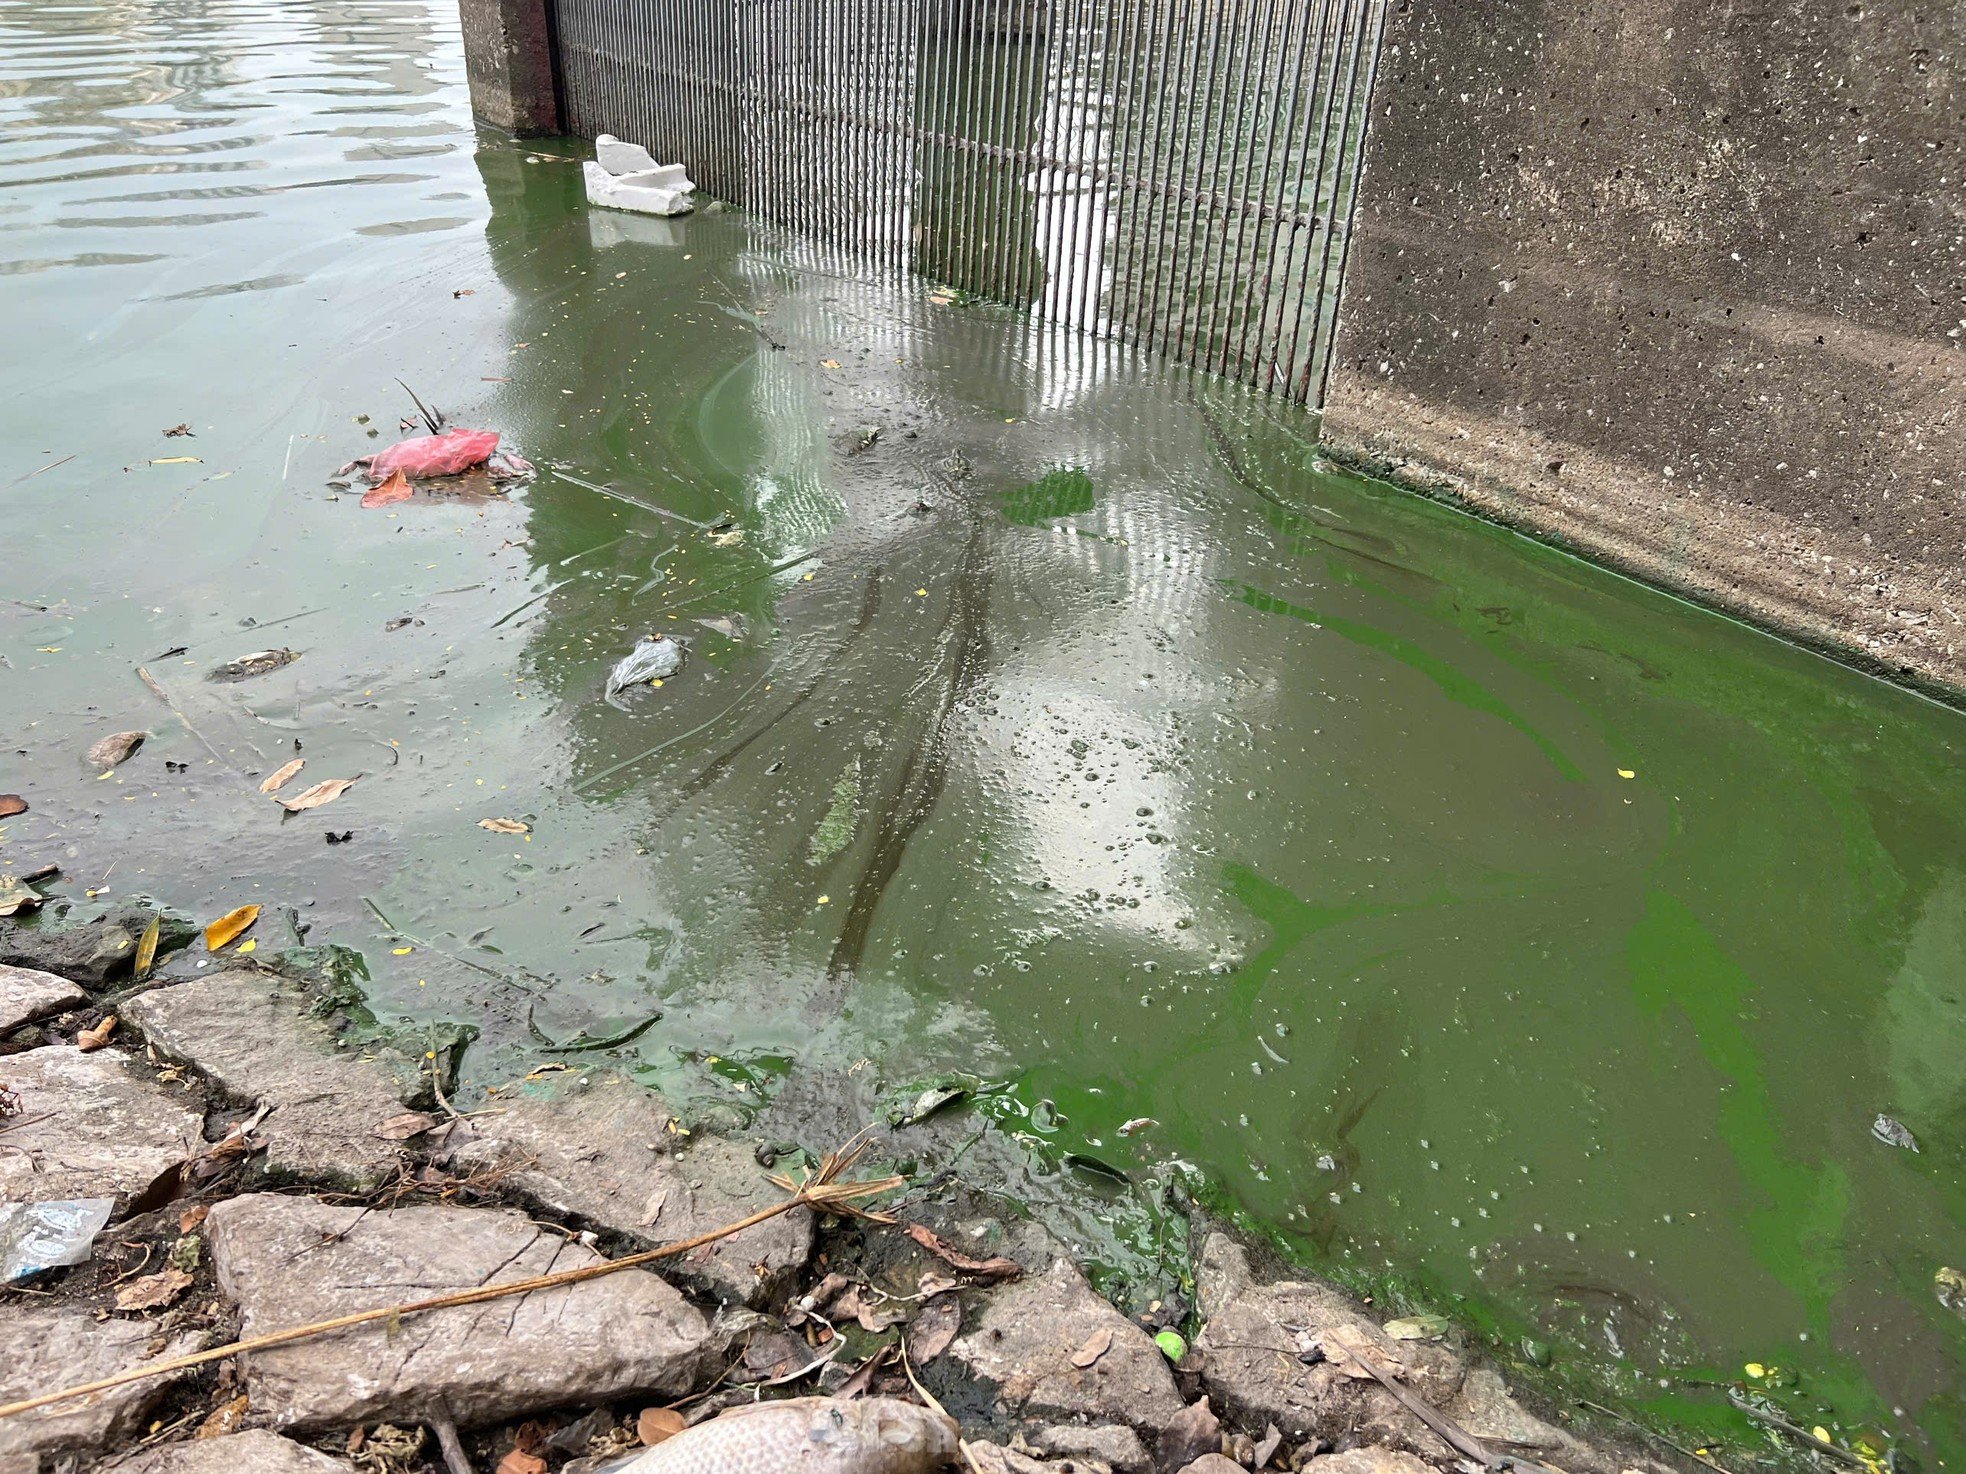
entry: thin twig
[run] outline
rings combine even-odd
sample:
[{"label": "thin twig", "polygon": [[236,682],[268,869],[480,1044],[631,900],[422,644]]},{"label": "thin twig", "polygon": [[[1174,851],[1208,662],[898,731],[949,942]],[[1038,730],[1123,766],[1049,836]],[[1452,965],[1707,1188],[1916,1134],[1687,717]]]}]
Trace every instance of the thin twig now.
[{"label": "thin twig", "polygon": [[[920,1382],[913,1369],[906,1336],[905,1332],[898,1334],[899,1359],[905,1376],[914,1390],[931,1409],[953,1422],[945,1406]],[[982,1469],[969,1444],[958,1433],[957,1443],[964,1460],[973,1474],[982,1474]]]},{"label": "thin twig", "polygon": [[1823,1440],[1796,1424],[1780,1416],[1754,1406],[1730,1389],[1728,1399],[1736,1408],[1751,1418],[1786,1433],[1797,1440],[1854,1468],[1868,1467],[1858,1456],[1834,1443]]},{"label": "thin twig", "polygon": [[194,725],[189,718],[145,667],[139,666],[136,671],[146,685],[166,706],[185,728],[207,751],[215,761],[225,765],[227,761]]},{"label": "thin twig", "polygon": [[[535,991],[516,975],[510,974],[448,951],[424,939],[401,928],[391,921],[369,897],[363,896],[362,901],[378,919],[390,934],[452,961],[527,992]],[[543,977],[532,980],[542,986],[551,986]]]},{"label": "thin twig", "polygon": [[798,1184],[780,1175],[769,1179],[789,1192],[787,1198],[727,1225],[661,1247],[586,1266],[368,1310],[256,1336],[195,1353],[133,1367],[109,1377],[0,1406],[0,1419],[193,1367],[312,1338],[326,1333],[380,1321],[392,1322],[414,1314],[469,1305],[575,1284],[684,1254],[746,1230],[798,1207],[891,1222],[886,1216],[856,1206],[861,1200],[900,1188],[906,1180],[898,1176],[862,1181],[841,1181],[839,1176],[856,1164],[868,1145],[865,1132],[826,1157],[817,1171]]},{"label": "thin twig", "polygon": [[1681,1445],[1653,1429],[1613,1409],[1586,1399],[1579,1399],[1578,1405],[1621,1422],[1641,1434],[1654,1440],[1687,1458],[1717,1471],[1717,1474],[1732,1474],[1726,1468],[1713,1459]]},{"label": "thin twig", "polygon": [[1511,1456],[1506,1461],[1473,1435],[1413,1393],[1354,1344],[1347,1342],[1338,1348],[1343,1355],[1355,1361],[1377,1380],[1410,1412],[1457,1452],[1491,1470],[1512,1468],[1550,1471],[1534,1461]]},{"label": "thin twig", "polygon": [[446,1414],[436,1414],[430,1418],[429,1425],[435,1433],[445,1462],[451,1474],[475,1474],[472,1465],[462,1446],[455,1423]]}]

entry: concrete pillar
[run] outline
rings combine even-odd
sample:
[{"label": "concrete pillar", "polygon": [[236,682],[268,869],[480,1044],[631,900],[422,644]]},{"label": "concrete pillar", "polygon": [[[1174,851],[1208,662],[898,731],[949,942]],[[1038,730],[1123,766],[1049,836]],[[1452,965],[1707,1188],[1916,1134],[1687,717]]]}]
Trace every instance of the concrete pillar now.
[{"label": "concrete pillar", "polygon": [[459,0],[469,86],[474,113],[480,121],[525,137],[562,132],[555,71],[553,36],[547,0]]}]

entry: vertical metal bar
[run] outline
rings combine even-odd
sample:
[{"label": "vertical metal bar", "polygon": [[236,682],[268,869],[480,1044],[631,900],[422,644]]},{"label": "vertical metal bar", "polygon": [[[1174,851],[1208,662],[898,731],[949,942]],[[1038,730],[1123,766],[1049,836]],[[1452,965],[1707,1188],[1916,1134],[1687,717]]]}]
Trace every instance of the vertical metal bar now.
[{"label": "vertical metal bar", "polygon": [[1197,366],[1206,371],[1214,371],[1217,331],[1224,296],[1232,290],[1235,263],[1230,246],[1231,229],[1240,225],[1244,201],[1237,183],[1237,166],[1253,151],[1246,134],[1259,0],[1239,0],[1242,22],[1232,36],[1222,123],[1215,133],[1221,141],[1208,174],[1210,188],[1218,203],[1219,227],[1203,261],[1209,300]]},{"label": "vertical metal bar", "polygon": [[982,7],[989,0],[961,0],[961,55],[957,134],[961,147],[961,200],[954,255],[958,263],[959,284],[967,290],[978,290],[974,261],[980,178],[980,162],[977,150],[976,125],[981,66],[980,24]]},{"label": "vertical metal bar", "polygon": [[1133,73],[1142,7],[1133,0],[1111,0],[1118,11],[1117,28],[1110,47],[1114,64],[1106,100],[1107,123],[1102,167],[1107,176],[1108,205],[1104,223],[1104,267],[1090,317],[1091,330],[1110,338],[1116,331],[1111,305],[1112,295],[1120,283],[1119,266],[1129,245],[1121,230],[1125,211],[1132,197],[1126,164],[1133,133]]},{"label": "vertical metal bar", "polygon": [[[1285,355],[1286,333],[1294,339],[1297,325],[1301,323],[1307,289],[1305,283],[1297,279],[1297,248],[1306,231],[1315,229],[1316,180],[1321,179],[1326,139],[1332,115],[1338,61],[1341,53],[1335,39],[1341,34],[1352,0],[1333,0],[1321,18],[1314,78],[1323,77],[1314,93],[1321,116],[1314,145],[1308,129],[1289,205],[1296,216],[1309,216],[1309,225],[1292,221],[1286,242],[1285,273],[1276,333],[1273,341],[1269,382],[1278,392],[1287,394],[1294,379],[1294,366]],[[1296,323],[1289,322],[1292,290],[1296,290]],[[1307,178],[1313,182],[1313,196],[1307,204],[1303,196]],[[1307,274],[1310,253],[1315,242],[1304,242]]]},{"label": "vertical metal bar", "polygon": [[1383,0],[1368,0],[1372,14],[1368,21],[1371,32],[1371,46],[1365,85],[1360,93],[1363,105],[1352,175],[1344,210],[1344,238],[1333,283],[1332,323],[1315,400],[1310,406],[1321,413],[1327,400],[1331,370],[1334,357],[1337,320],[1355,224],[1355,211],[1365,165],[1366,138],[1371,125],[1371,109],[1386,18]]},{"label": "vertical metal bar", "polygon": [[[1285,214],[1279,195],[1288,174],[1290,151],[1294,143],[1304,56],[1311,17],[1317,8],[1316,0],[1286,0],[1294,9],[1296,44],[1286,48],[1292,57],[1291,76],[1286,84],[1279,78],[1278,106],[1264,158],[1257,196],[1272,213],[1265,246],[1265,229],[1259,219],[1252,264],[1252,292],[1244,310],[1236,347],[1237,363],[1248,360],[1247,379],[1254,387],[1264,388],[1260,364],[1262,333],[1275,283],[1274,267]],[[1257,325],[1257,352],[1251,356],[1248,332],[1252,319]],[[1292,15],[1286,14],[1283,29],[1287,39],[1292,33]],[[1282,173],[1273,180],[1272,166],[1281,157]],[[1285,141],[1281,156],[1275,148],[1279,136]],[[1260,262],[1260,276],[1255,269]]]},{"label": "vertical metal bar", "polygon": [[[1003,249],[1002,187],[1005,170],[996,152],[1004,118],[1004,99],[1007,75],[1002,59],[1007,50],[1003,27],[997,24],[990,33],[979,38],[978,103],[972,120],[977,134],[979,182],[974,252],[975,289],[988,296],[999,298],[1003,295],[1001,272]],[[993,21],[1002,17],[1003,6],[1013,0],[985,0],[996,7],[988,12]]]},{"label": "vertical metal bar", "polygon": [[1308,397],[1314,364],[1321,372],[1330,344],[1328,297],[1335,299],[1331,274],[1333,238],[1337,228],[1341,178],[1354,148],[1351,133],[1354,105],[1358,95],[1358,80],[1364,54],[1367,49],[1373,0],[1362,0],[1360,14],[1351,36],[1351,59],[1345,86],[1343,113],[1338,130],[1338,149],[1333,165],[1329,198],[1324,210],[1325,234],[1319,269],[1319,296],[1308,355],[1292,398],[1303,404]]},{"label": "vertical metal bar", "polygon": [[1068,305],[1079,264],[1075,254],[1078,181],[1077,126],[1084,113],[1078,101],[1084,62],[1086,0],[1072,0],[1067,44],[1061,47],[1058,85],[1053,94],[1056,123],[1047,151],[1054,162],[1052,199],[1054,228],[1050,234],[1051,255],[1057,267],[1045,301],[1048,316],[1055,322],[1066,323]]},{"label": "vertical metal bar", "polygon": [[950,208],[954,152],[946,142],[951,124],[950,95],[952,72],[946,29],[937,28],[937,15],[941,15],[941,25],[946,28],[948,11],[939,9],[947,0],[926,0],[927,7],[920,14],[920,36],[934,58],[932,101],[928,105],[928,135],[922,156],[934,169],[933,186],[925,191],[930,207],[915,220],[917,266],[921,265],[923,248],[927,248],[938,280],[949,281],[953,278],[944,256],[941,236]]},{"label": "vertical metal bar", "polygon": [[1221,214],[1214,173],[1219,164],[1220,142],[1227,129],[1226,116],[1218,116],[1225,108],[1222,81],[1224,42],[1227,38],[1229,59],[1233,60],[1235,32],[1225,15],[1218,14],[1211,39],[1206,100],[1203,107],[1201,131],[1193,167],[1189,172],[1191,186],[1196,192],[1196,220],[1199,238],[1191,244],[1183,274],[1182,299],[1191,330],[1185,349],[1176,355],[1191,364],[1200,364],[1206,357],[1205,328],[1198,293],[1210,288],[1209,267],[1214,254],[1214,240]]},{"label": "vertical metal bar", "polygon": [[[1277,22],[1277,0],[1263,0],[1260,24],[1261,47],[1251,66],[1246,55],[1245,105],[1254,91],[1261,99],[1254,116],[1238,115],[1236,161],[1242,165],[1240,182],[1232,165],[1228,187],[1235,206],[1233,217],[1235,236],[1233,250],[1225,250],[1225,279],[1218,289],[1226,299],[1220,322],[1220,352],[1210,360],[1218,373],[1240,377],[1240,357],[1232,364],[1231,346],[1237,312],[1255,291],[1255,274],[1249,251],[1250,216],[1265,205],[1257,163],[1264,150],[1259,147],[1257,131],[1260,127],[1265,148],[1273,135],[1274,117],[1267,128],[1262,123],[1278,94],[1271,70],[1271,50]],[[1211,308],[1210,341],[1217,340],[1217,320]]]},{"label": "vertical metal bar", "polygon": [[1019,307],[1028,307],[1033,299],[1037,254],[1034,184],[1034,157],[1038,132],[1033,124],[1034,99],[1041,96],[1040,79],[1049,54],[1053,0],[1026,0],[1034,25],[1026,31],[1015,58],[1013,73],[1011,156],[1005,173],[1009,192],[1008,216],[1017,222],[1016,245],[1018,253],[1012,298]]},{"label": "vertical metal bar", "polygon": [[[1289,397],[1298,401],[1309,372],[1309,356],[1315,352],[1317,322],[1321,314],[1323,287],[1330,246],[1327,189],[1335,187],[1336,175],[1344,154],[1343,116],[1349,109],[1349,96],[1343,93],[1340,74],[1345,56],[1353,50],[1348,43],[1365,0],[1357,0],[1356,8],[1348,2],[1343,23],[1333,37],[1333,61],[1330,79],[1330,104],[1321,138],[1321,149],[1313,203],[1319,237],[1307,253],[1303,305],[1294,324],[1290,352]],[[1307,310],[1312,331],[1308,343],[1303,338]],[[1338,144],[1335,151],[1331,146],[1334,135]],[[1339,124],[1335,136],[1331,124]],[[1338,106],[1342,96],[1346,107]],[[1331,183],[1327,186],[1327,165]]]},{"label": "vertical metal bar", "polygon": [[1178,131],[1185,102],[1181,94],[1182,84],[1175,72],[1176,60],[1186,52],[1187,38],[1197,0],[1171,0],[1181,6],[1178,22],[1171,24],[1163,37],[1159,61],[1155,124],[1148,156],[1154,188],[1147,238],[1150,264],[1142,300],[1142,345],[1154,351],[1163,323],[1161,304],[1163,277],[1171,262],[1169,214],[1179,207],[1171,192],[1176,150],[1168,129]]},{"label": "vertical metal bar", "polygon": [[[1157,349],[1179,359],[1186,331],[1184,284],[1192,249],[1192,235],[1201,215],[1194,179],[1194,146],[1197,133],[1206,130],[1208,102],[1206,68],[1210,36],[1219,41],[1219,27],[1198,25],[1191,28],[1190,49],[1182,64],[1186,88],[1178,140],[1172,145],[1177,155],[1170,178],[1177,191],[1173,198],[1176,229],[1170,234],[1171,261]],[[1174,319],[1177,311],[1184,315],[1178,331]],[[1198,8],[1203,0],[1190,0],[1191,8]]]},{"label": "vertical metal bar", "polygon": [[1135,43],[1137,71],[1128,110],[1132,124],[1132,140],[1122,162],[1131,204],[1123,210],[1117,227],[1126,275],[1123,334],[1129,342],[1141,341],[1142,312],[1133,295],[1144,291],[1147,264],[1152,260],[1147,225],[1155,197],[1146,184],[1146,153],[1151,135],[1149,121],[1158,101],[1160,79],[1154,60],[1156,43],[1162,39],[1162,19],[1172,22],[1167,0],[1134,0],[1144,22]]},{"label": "vertical metal bar", "polygon": [[1109,100],[1112,64],[1120,21],[1114,0],[1102,0],[1095,8],[1095,32],[1098,38],[1096,80],[1089,74],[1080,147],[1084,186],[1083,228],[1079,244],[1080,270],[1071,310],[1072,323],[1081,331],[1093,332],[1106,256],[1102,235],[1108,222],[1107,202],[1112,185],[1109,165],[1110,143],[1108,124],[1113,112]]}]

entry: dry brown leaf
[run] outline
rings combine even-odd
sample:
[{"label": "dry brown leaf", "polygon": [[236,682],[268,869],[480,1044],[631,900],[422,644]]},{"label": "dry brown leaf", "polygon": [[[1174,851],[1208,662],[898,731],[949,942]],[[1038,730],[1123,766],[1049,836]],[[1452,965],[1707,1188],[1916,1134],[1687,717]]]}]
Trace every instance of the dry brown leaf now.
[{"label": "dry brown leaf", "polygon": [[399,469],[394,471],[383,481],[364,494],[360,503],[363,508],[377,508],[409,499],[413,493],[413,488],[403,472]]},{"label": "dry brown leaf", "polygon": [[147,977],[154,963],[161,934],[161,913],[151,917],[140,939],[133,963],[132,978],[137,981],[142,981]]},{"label": "dry brown leaf", "polygon": [[20,795],[12,793],[0,794],[0,818],[10,817],[28,811],[29,806]]},{"label": "dry brown leaf", "polygon": [[530,826],[520,821],[507,818],[487,818],[479,820],[477,826],[495,833],[509,835],[522,835],[530,832]]},{"label": "dry brown leaf", "polygon": [[869,1356],[840,1387],[834,1395],[838,1400],[849,1401],[865,1394],[871,1389],[874,1379],[896,1353],[896,1346],[890,1343],[880,1347]]},{"label": "dry brown leaf", "polygon": [[261,908],[257,905],[246,905],[233,910],[208,925],[204,932],[208,952],[218,952],[251,928],[258,918]]},{"label": "dry brown leaf", "polygon": [[104,1017],[97,1025],[80,1031],[77,1036],[77,1047],[80,1052],[91,1052],[103,1048],[110,1042],[118,1023],[116,1015],[112,1013]]},{"label": "dry brown leaf", "polygon": [[910,1223],[902,1226],[909,1237],[951,1266],[972,1275],[991,1278],[1013,1278],[1023,1274],[1022,1265],[1002,1255],[981,1259],[966,1254],[950,1245],[931,1230],[921,1225]]},{"label": "dry brown leaf", "polygon": [[496,1467],[496,1474],[545,1474],[549,1467],[545,1459],[516,1446],[502,1458]]},{"label": "dry brown leaf", "polygon": [[644,1446],[652,1447],[683,1431],[687,1425],[684,1416],[674,1409],[658,1407],[644,1409],[638,1416],[636,1426],[637,1435]]},{"label": "dry brown leaf", "polygon": [[259,786],[259,793],[268,794],[276,792],[294,778],[304,768],[305,760],[301,758],[295,758],[267,777]]},{"label": "dry brown leaf", "polygon": [[379,1139],[387,1141],[403,1141],[427,1132],[439,1124],[436,1118],[421,1112],[405,1112],[377,1124],[372,1130],[372,1135]]},{"label": "dry brown leaf", "polygon": [[639,1226],[645,1227],[652,1226],[659,1218],[666,1204],[667,1189],[663,1188],[652,1192],[643,1209],[638,1221]]},{"label": "dry brown leaf", "polygon": [[249,1395],[242,1394],[215,1408],[192,1437],[198,1440],[220,1437],[239,1431],[249,1407]]},{"label": "dry brown leaf", "polygon": [[909,1349],[918,1364],[933,1362],[951,1344],[961,1327],[961,1306],[955,1295],[943,1295],[931,1300],[922,1310],[911,1327]]},{"label": "dry brown leaf", "polygon": [[210,1211],[209,1205],[199,1204],[185,1210],[179,1217],[180,1234],[191,1234],[204,1222]]},{"label": "dry brown leaf", "polygon": [[113,769],[134,754],[149,734],[144,731],[124,731],[110,734],[93,744],[86,755],[90,763],[105,770]]},{"label": "dry brown leaf", "polygon": [[193,1276],[180,1270],[168,1269],[129,1282],[118,1289],[115,1298],[116,1308],[121,1311],[141,1311],[161,1308],[168,1305],[193,1283]]},{"label": "dry brown leaf", "polygon": [[335,800],[355,783],[357,779],[331,779],[315,784],[290,799],[278,800],[289,812],[300,812],[320,807]]},{"label": "dry brown leaf", "polygon": [[1074,1368],[1085,1369],[1094,1365],[1110,1348],[1114,1334],[1111,1327],[1103,1327],[1097,1331],[1073,1354],[1071,1361]]}]

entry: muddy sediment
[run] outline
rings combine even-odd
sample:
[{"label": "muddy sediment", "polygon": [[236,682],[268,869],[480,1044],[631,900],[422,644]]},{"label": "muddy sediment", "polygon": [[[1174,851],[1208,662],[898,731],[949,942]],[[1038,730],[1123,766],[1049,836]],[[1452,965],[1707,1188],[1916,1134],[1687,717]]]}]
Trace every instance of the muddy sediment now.
[{"label": "muddy sediment", "polygon": [[[1440,1326],[1383,1325],[1370,1307],[1326,1284],[1260,1272],[1261,1255],[1215,1225],[1194,1224],[1195,1304],[1128,1316],[1099,1293],[1051,1226],[1013,1214],[946,1171],[878,1205],[895,1222],[793,1209],[671,1260],[477,1303],[367,1321],[300,1341],[130,1381],[100,1394],[0,1418],[0,1471],[411,1470],[689,1470],[721,1449],[767,1467],[902,1474],[948,1467],[1089,1474],[1315,1468],[1323,1474],[1420,1474],[1516,1460],[1597,1474],[1665,1467],[1538,1415]],[[24,1276],[5,1288],[10,1356],[0,1374],[0,1402],[15,1402],[297,1325],[569,1270],[710,1232],[780,1202],[763,1146],[695,1129],[646,1088],[603,1067],[537,1069],[461,1109],[448,1097],[446,1054],[389,1039],[320,978],[183,947],[134,984],[116,917],[63,933],[0,922],[0,1076],[10,1091],[0,1129],[0,1182],[17,1218],[57,1200],[108,1199],[108,1222],[76,1264]],[[700,1427],[749,1404],[793,1398],[770,1418]],[[867,1165],[904,1150],[877,1140]]]}]

